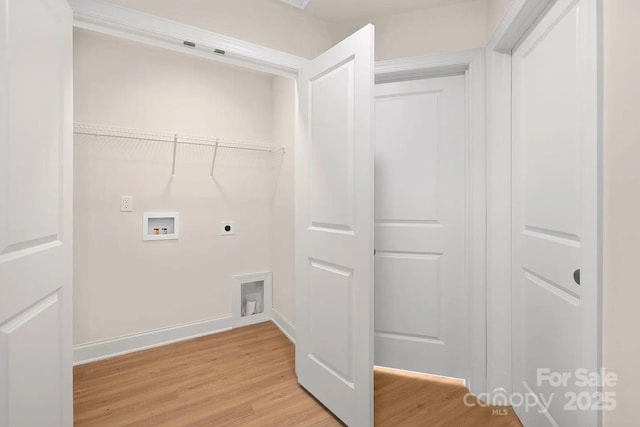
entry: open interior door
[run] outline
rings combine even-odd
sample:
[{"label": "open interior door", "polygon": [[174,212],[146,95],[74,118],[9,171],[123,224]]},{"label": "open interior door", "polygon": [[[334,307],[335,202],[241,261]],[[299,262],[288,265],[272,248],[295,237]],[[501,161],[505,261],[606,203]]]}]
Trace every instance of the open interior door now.
[{"label": "open interior door", "polygon": [[72,426],[72,305],[72,166],[72,11],[65,0],[0,0],[0,210],[0,426]]},{"label": "open interior door", "polygon": [[296,348],[296,369],[299,383],[345,423],[354,426],[373,425],[373,238],[374,216],[373,192],[374,186],[373,103],[374,93],[374,26],[368,25],[312,61],[301,70],[298,81],[299,103],[299,123],[296,147],[296,297],[297,313]]}]

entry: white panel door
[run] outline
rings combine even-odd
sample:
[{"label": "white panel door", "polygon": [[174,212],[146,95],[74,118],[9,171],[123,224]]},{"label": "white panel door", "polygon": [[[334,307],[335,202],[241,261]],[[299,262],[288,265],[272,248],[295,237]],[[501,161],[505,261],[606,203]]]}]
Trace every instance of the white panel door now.
[{"label": "white panel door", "polygon": [[72,12],[65,0],[0,0],[0,140],[0,426],[72,426],[72,341],[71,337],[72,226]]},{"label": "white panel door", "polygon": [[[599,208],[598,123],[597,0],[559,0],[513,52],[513,346],[513,392],[538,396],[538,405],[534,407],[519,406],[515,409],[526,426],[597,426],[600,414],[596,408],[602,403],[595,386],[582,384],[581,372],[596,373],[599,366],[599,320],[598,303],[600,266],[599,253]],[[559,382],[549,378],[549,372],[565,376]]]},{"label": "white panel door", "polygon": [[375,174],[375,365],[459,378],[468,378],[468,329],[465,213],[466,209],[465,75],[376,85],[375,120],[376,137]]},{"label": "white panel door", "polygon": [[299,383],[349,426],[367,426],[373,424],[373,165],[374,158],[373,135],[374,29],[372,25],[368,25],[311,62],[301,70],[298,81],[299,101],[299,132],[296,147],[296,302],[297,306],[296,367]]}]

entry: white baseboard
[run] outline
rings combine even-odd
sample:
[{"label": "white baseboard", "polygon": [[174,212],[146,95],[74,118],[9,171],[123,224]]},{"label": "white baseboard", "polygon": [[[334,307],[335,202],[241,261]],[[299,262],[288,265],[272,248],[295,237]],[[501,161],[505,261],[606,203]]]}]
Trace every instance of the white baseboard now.
[{"label": "white baseboard", "polygon": [[295,337],[296,333],[295,326],[278,311],[273,307],[272,312],[273,322],[287,337],[291,342],[295,344]]},{"label": "white baseboard", "polygon": [[138,333],[90,343],[74,346],[74,365],[82,364],[164,345],[189,339],[230,330],[232,326],[232,316],[227,316],[221,317]]},{"label": "white baseboard", "polygon": [[[232,316],[224,316],[217,318],[195,322],[128,335],[74,346],[74,365],[78,365],[160,346],[197,337],[223,332],[232,329]],[[271,320],[283,333],[287,338],[295,344],[295,326],[279,312],[273,308],[272,313],[272,319],[265,319],[266,321]]]}]

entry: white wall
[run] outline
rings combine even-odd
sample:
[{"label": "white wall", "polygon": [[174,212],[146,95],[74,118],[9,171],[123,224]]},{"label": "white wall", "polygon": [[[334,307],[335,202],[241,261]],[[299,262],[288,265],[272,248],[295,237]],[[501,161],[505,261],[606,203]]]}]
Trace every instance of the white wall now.
[{"label": "white wall", "polygon": [[484,47],[487,39],[487,0],[475,0],[466,2],[408,13],[386,16],[371,17],[334,24],[337,41],[343,38],[370,22],[376,26],[376,60],[382,60],[464,50]]},{"label": "white wall", "polygon": [[262,45],[306,58],[313,58],[335,43],[335,37],[330,24],[276,0],[182,0],[178,1],[174,0],[110,0],[114,3],[222,34]]},{"label": "white wall", "polygon": [[638,414],[637,407],[640,400],[640,369],[638,363],[640,356],[640,342],[636,326],[640,324],[640,311],[637,306],[640,299],[640,280],[638,276],[638,263],[640,259],[640,174],[638,166],[640,162],[640,122],[637,117],[640,110],[640,80],[637,73],[640,68],[640,51],[636,45],[640,37],[640,2],[636,0],[604,0],[604,231],[604,368],[618,374],[619,380],[617,387],[610,390],[617,393],[617,410],[604,413],[604,426],[619,427],[629,427],[638,425]]},{"label": "white wall", "polygon": [[506,0],[476,0],[426,9],[421,11],[385,16],[371,16],[360,19],[337,22],[328,22],[275,0],[182,0],[179,4],[173,0],[110,0],[121,5],[212,31],[259,44],[307,58],[313,58],[342,39],[370,22],[376,25],[376,58],[380,60],[484,47],[487,37],[488,6],[497,11]]},{"label": "white wall", "polygon": [[273,309],[291,323],[295,323],[294,238],[294,182],[295,108],[296,86],[294,80],[274,76],[273,85],[273,141],[286,148],[286,154],[283,159],[273,200],[270,249],[271,257],[271,266],[273,273]]},{"label": "white wall", "polygon": [[490,39],[511,3],[511,0],[487,0],[487,32],[486,36],[488,41]]},{"label": "white wall", "polygon": [[[76,344],[231,314],[231,275],[269,270],[271,200],[273,195],[276,163],[270,155],[226,150],[219,153],[214,180],[208,177],[212,152],[209,148],[179,148],[176,175],[171,177],[171,144],[162,143],[109,140],[91,137],[75,137],[74,339]],[[272,111],[272,77],[203,59],[76,29],[74,36],[75,121],[150,130],[270,141],[274,135]],[[142,212],[164,210],[181,212],[180,241],[143,242],[141,238]],[[221,220],[236,220],[237,236],[219,237],[218,227]],[[120,195],[133,195],[134,213],[119,213]]]}]

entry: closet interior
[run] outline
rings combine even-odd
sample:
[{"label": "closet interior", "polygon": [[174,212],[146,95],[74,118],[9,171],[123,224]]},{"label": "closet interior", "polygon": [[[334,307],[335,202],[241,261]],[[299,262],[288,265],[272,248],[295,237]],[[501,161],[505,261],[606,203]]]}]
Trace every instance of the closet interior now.
[{"label": "closet interior", "polygon": [[[280,77],[82,29],[74,29],[75,156],[74,332],[76,363],[101,356],[94,351],[103,343],[103,353],[111,346],[126,350],[126,337],[137,340],[147,332],[178,325],[194,336],[204,329],[224,330],[236,323],[233,312],[245,318],[243,324],[265,320],[265,301],[285,318],[294,319],[294,295],[268,287],[269,298],[257,298],[242,288],[237,307],[232,307],[239,276],[271,273],[284,290],[293,286],[293,200],[294,80]],[[248,317],[247,304],[254,313]]]}]

